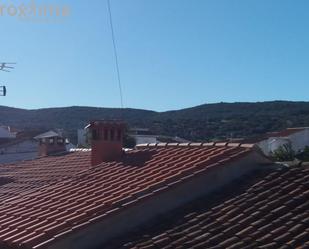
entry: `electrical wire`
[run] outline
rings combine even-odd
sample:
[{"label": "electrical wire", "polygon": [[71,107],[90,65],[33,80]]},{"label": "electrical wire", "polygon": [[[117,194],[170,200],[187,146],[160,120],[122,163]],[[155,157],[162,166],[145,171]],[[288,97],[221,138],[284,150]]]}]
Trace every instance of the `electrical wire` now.
[{"label": "electrical wire", "polygon": [[121,82],[120,73],[118,57],[116,42],[114,31],[113,19],[112,16],[110,0],[107,0],[108,9],[109,15],[110,25],[112,37],[113,47],[115,59],[116,68],[118,81],[119,92],[120,94],[121,107],[122,109],[124,108],[123,99],[122,86]]}]

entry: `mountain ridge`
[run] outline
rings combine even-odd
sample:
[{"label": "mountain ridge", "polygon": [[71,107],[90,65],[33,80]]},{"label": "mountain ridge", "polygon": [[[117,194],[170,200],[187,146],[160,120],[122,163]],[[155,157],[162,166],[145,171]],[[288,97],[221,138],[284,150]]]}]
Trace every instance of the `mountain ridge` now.
[{"label": "mountain ridge", "polygon": [[38,129],[45,130],[58,128],[66,130],[71,138],[76,139],[76,130],[85,126],[89,120],[98,119],[122,119],[126,121],[130,127],[144,127],[149,128],[152,132],[157,134],[182,137],[194,141],[205,141],[214,139],[221,140],[233,137],[233,138],[244,137],[244,138],[253,137],[266,132],[279,130],[287,127],[304,126],[309,126],[309,102],[303,101],[266,101],[264,102],[241,102],[229,103],[225,102],[200,105],[183,109],[160,112],[133,108],[112,108],[79,106],[57,107],[34,109],[25,109],[13,107],[0,106],[0,123],[3,125],[9,125],[21,129]]}]

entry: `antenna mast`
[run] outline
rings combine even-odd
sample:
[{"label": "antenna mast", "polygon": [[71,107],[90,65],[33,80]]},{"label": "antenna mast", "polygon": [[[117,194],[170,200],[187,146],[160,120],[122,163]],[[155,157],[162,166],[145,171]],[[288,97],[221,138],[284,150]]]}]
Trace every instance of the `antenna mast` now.
[{"label": "antenna mast", "polygon": [[[11,72],[11,69],[14,69],[14,65],[17,63],[1,62],[0,63],[0,71],[9,72]],[[0,86],[0,96],[6,96],[7,91],[6,86]]]}]

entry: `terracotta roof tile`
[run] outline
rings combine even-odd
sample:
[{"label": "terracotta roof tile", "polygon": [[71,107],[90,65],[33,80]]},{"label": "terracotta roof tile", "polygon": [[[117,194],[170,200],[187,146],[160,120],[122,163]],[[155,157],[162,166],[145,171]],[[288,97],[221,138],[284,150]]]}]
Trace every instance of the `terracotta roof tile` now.
[{"label": "terracotta roof tile", "polygon": [[[1,174],[11,177],[13,181],[0,187],[0,200],[2,204],[0,208],[0,242],[8,246],[15,247],[23,246],[33,248],[39,248],[47,245],[55,239],[66,235],[74,231],[104,218],[145,199],[164,191],[203,172],[211,171],[213,168],[231,161],[236,157],[243,156],[251,151],[251,147],[242,147],[237,144],[228,146],[223,145],[213,146],[191,143],[193,144],[151,144],[139,145],[135,150],[127,151],[124,157],[119,161],[104,163],[91,167],[89,151],[78,151],[61,156],[47,157],[21,163],[3,166],[0,170]],[[145,243],[156,247],[161,247],[174,242],[179,245],[189,239],[202,236],[206,228],[210,230],[211,226],[198,228],[198,218],[189,222],[190,226],[184,229],[186,236],[182,236],[176,240],[172,240],[166,234],[152,239],[151,243]],[[210,237],[207,243],[214,245],[226,236],[222,233],[218,233],[217,237]],[[215,220],[212,232],[223,231],[227,226],[217,227]],[[172,234],[171,238],[176,236]]]},{"label": "terracotta roof tile", "polygon": [[[203,209],[192,214],[191,219],[195,221],[193,226],[185,219],[178,218],[177,234],[181,234],[183,239],[190,234],[191,243],[189,248],[194,248],[200,245],[204,248],[308,248],[309,242],[309,208],[308,193],[309,187],[307,184],[309,172],[307,166],[286,169],[288,168],[284,168],[271,173],[258,183],[254,184],[247,188],[246,192],[230,199],[210,209]],[[149,240],[146,238],[135,241],[131,241],[131,246],[139,248],[139,244]],[[171,222],[169,226],[169,237],[173,239],[173,234],[176,230]],[[139,234],[140,238],[148,232],[144,229],[142,234]],[[164,230],[160,230],[160,234],[164,234]],[[198,234],[200,230],[204,233],[202,235]],[[172,239],[170,245],[174,242]]]}]

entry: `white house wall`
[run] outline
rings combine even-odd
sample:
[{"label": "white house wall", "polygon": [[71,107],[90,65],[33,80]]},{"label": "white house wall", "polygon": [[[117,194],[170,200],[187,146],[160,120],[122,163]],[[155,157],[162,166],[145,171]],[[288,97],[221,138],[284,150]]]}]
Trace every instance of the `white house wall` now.
[{"label": "white house wall", "polygon": [[0,138],[15,138],[16,136],[16,134],[15,133],[11,133],[6,129],[2,127],[0,127]]},{"label": "white house wall", "polygon": [[78,140],[78,145],[81,146],[87,146],[87,130],[83,129],[79,129],[77,130]]},{"label": "white house wall", "polygon": [[37,157],[38,151],[38,144],[36,141],[28,140],[7,147],[1,148],[0,149],[0,164],[7,163],[11,163],[24,160],[33,159]]},{"label": "white house wall", "polygon": [[153,143],[157,143],[157,138],[155,136],[143,135],[133,135],[132,138],[133,136],[136,142],[136,145],[140,144]]},{"label": "white house wall", "polygon": [[281,146],[290,142],[292,146],[292,148],[296,153],[303,150],[306,146],[309,146],[309,129],[305,129],[305,130],[300,131],[290,135],[291,136],[283,137],[272,137],[265,140],[261,141],[257,144],[264,154],[268,156],[272,153],[271,152],[277,149]]},{"label": "white house wall", "polygon": [[295,152],[297,152],[301,151],[307,146],[309,146],[309,129],[306,129],[304,130],[293,134],[288,137],[292,144],[292,147]]},{"label": "white house wall", "polygon": [[274,151],[280,148],[281,146],[286,145],[291,143],[291,141],[287,138],[270,138],[268,139],[269,153]]}]

